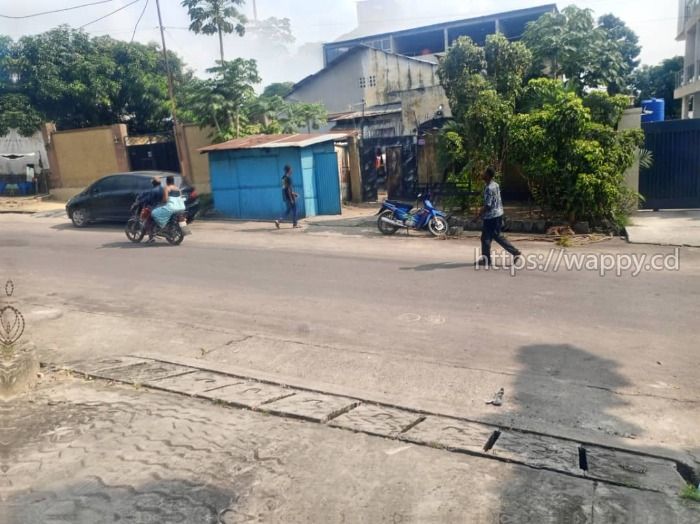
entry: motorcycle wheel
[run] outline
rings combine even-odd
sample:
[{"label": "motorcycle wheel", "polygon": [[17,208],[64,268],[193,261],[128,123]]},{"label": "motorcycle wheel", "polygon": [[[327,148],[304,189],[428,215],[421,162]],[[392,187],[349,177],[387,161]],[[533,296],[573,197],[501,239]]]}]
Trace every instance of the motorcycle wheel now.
[{"label": "motorcycle wheel", "polygon": [[393,219],[393,211],[387,210],[380,213],[377,222],[377,226],[380,232],[385,235],[391,235],[395,233],[399,229],[398,227],[384,222],[381,218],[386,218]]},{"label": "motorcycle wheel", "polygon": [[138,243],[141,242],[145,234],[139,219],[135,217],[129,219],[126,225],[125,230],[126,235],[129,240],[134,243]]},{"label": "motorcycle wheel", "polygon": [[445,218],[439,216],[435,216],[429,221],[428,226],[430,233],[434,236],[438,237],[446,235],[448,231],[448,224]]},{"label": "motorcycle wheel", "polygon": [[168,231],[166,235],[166,239],[170,245],[180,245],[184,239],[184,234],[182,230],[179,225],[180,224],[175,223],[169,227]]}]

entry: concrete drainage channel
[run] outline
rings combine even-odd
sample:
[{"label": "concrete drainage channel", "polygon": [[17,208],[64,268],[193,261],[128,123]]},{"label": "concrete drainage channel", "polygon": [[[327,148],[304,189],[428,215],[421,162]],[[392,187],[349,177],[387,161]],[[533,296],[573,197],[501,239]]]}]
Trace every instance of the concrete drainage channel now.
[{"label": "concrete drainage channel", "polygon": [[667,458],[575,441],[557,437],[429,413],[306,389],[142,357],[119,357],[65,365],[64,369],[89,377],[103,379],[201,398],[241,408],[328,425],[333,427],[455,452],[513,463],[607,484],[672,495],[678,494],[684,484],[695,482],[692,467]]}]

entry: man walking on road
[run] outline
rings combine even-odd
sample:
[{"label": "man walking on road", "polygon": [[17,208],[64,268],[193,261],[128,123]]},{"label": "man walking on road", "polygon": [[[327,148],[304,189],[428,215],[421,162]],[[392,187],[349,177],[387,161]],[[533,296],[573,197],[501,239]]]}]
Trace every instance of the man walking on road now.
[{"label": "man walking on road", "polygon": [[291,212],[292,218],[292,223],[294,228],[298,228],[297,219],[297,211],[296,202],[299,195],[294,190],[292,176],[292,169],[288,164],[284,168],[284,174],[282,178],[282,185],[283,199],[286,206],[286,211],[282,218],[275,220],[275,225],[279,230],[281,220],[288,218]]},{"label": "man walking on road", "polygon": [[486,185],[483,194],[484,205],[481,207],[477,216],[483,219],[483,223],[481,239],[482,249],[482,256],[476,263],[477,266],[485,266],[487,267],[491,265],[491,244],[493,239],[513,256],[516,262],[522,253],[517,249],[503,236],[501,232],[503,216],[504,212],[498,183],[494,180],[495,176],[495,171],[492,167],[488,167],[483,174],[483,179]]}]

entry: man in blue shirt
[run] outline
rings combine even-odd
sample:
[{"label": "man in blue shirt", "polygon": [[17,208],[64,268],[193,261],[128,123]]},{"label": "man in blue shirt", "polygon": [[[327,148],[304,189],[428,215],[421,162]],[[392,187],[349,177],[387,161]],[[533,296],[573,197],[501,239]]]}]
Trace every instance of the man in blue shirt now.
[{"label": "man in blue shirt", "polygon": [[488,167],[483,174],[483,179],[486,185],[483,194],[484,205],[481,207],[477,216],[483,219],[483,223],[481,239],[482,249],[482,256],[475,264],[482,266],[491,266],[491,243],[494,240],[513,256],[516,262],[522,253],[512,245],[501,233],[503,214],[504,214],[499,185],[495,181],[495,171],[492,167]]},{"label": "man in blue shirt", "polygon": [[[137,198],[137,205],[139,204],[149,208],[152,210],[163,203],[163,194],[164,190],[162,186],[160,177],[154,176],[151,180],[152,188],[140,194]],[[149,216],[148,220],[145,227],[147,233],[149,237],[149,241],[154,241],[154,227],[155,225],[153,219]]]}]

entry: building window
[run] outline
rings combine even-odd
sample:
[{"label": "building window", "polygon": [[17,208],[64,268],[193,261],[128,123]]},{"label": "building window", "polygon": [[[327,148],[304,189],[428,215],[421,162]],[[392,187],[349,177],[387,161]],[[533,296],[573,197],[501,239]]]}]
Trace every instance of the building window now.
[{"label": "building window", "polygon": [[366,79],[365,77],[360,77],[359,82],[359,87],[362,88],[366,88],[367,84]]},{"label": "building window", "polygon": [[376,87],[376,76],[372,75],[373,76],[369,76],[369,86],[372,87]]}]

